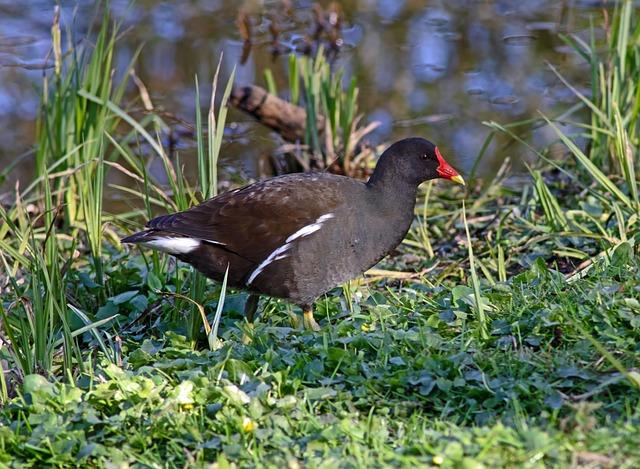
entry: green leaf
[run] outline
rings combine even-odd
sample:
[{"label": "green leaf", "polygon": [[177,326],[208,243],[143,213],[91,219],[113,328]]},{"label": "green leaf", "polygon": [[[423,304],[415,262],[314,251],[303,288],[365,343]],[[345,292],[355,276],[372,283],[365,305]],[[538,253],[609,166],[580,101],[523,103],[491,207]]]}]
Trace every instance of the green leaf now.
[{"label": "green leaf", "polygon": [[138,290],[131,290],[133,291],[128,291],[117,295],[110,298],[110,301],[114,303],[113,304],[117,305],[125,303],[129,301],[136,296],[139,292]]},{"label": "green leaf", "polygon": [[150,288],[154,291],[158,291],[162,290],[162,283],[158,277],[154,272],[150,271],[149,271],[147,275],[147,283]]},{"label": "green leaf", "polygon": [[142,312],[146,310],[148,306],[148,300],[146,296],[142,295],[139,294],[132,298],[129,303],[134,310],[138,312]]},{"label": "green leaf", "polygon": [[315,400],[325,400],[330,399],[336,396],[337,392],[335,389],[326,387],[319,387],[317,388],[308,388],[305,390],[305,394],[308,400],[314,401]]},{"label": "green leaf", "polygon": [[103,319],[111,316],[119,312],[119,308],[112,301],[108,301],[105,305],[101,306],[98,310],[95,317],[97,319]]},{"label": "green leaf", "polygon": [[34,394],[52,396],[56,395],[54,384],[50,383],[47,379],[40,375],[36,374],[31,374],[26,376],[25,377],[23,383],[23,392],[26,394]]}]

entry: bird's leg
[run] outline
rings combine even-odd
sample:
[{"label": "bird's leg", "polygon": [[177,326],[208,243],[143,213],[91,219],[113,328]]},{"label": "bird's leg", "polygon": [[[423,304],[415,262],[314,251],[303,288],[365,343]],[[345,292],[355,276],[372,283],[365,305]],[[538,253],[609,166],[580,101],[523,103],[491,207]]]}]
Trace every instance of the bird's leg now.
[{"label": "bird's leg", "polygon": [[303,322],[305,329],[309,329],[317,332],[321,330],[321,327],[318,325],[313,316],[313,309],[311,305],[306,305],[302,308],[303,310]]},{"label": "bird's leg", "polygon": [[255,313],[257,309],[259,301],[259,295],[255,294],[249,294],[244,307],[244,314],[246,319],[248,323],[253,324],[255,316]]},{"label": "bird's leg", "polygon": [[[244,312],[245,318],[248,324],[248,328],[252,331],[254,326],[253,322],[254,322],[255,313],[257,309],[259,301],[259,295],[253,294],[249,294],[244,307]],[[249,334],[245,331],[243,334],[242,341],[245,344],[249,344],[252,340]]]}]

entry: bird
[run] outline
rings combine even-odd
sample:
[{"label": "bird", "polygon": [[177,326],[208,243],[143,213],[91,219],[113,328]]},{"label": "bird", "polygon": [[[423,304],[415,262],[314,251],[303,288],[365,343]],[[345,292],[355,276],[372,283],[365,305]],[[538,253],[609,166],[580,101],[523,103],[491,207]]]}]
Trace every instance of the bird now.
[{"label": "bird", "polygon": [[246,320],[252,324],[261,295],[283,299],[302,308],[304,328],[316,331],[321,329],[313,316],[313,302],[333,288],[360,275],[376,264],[401,243],[412,224],[418,186],[424,181],[441,178],[465,185],[463,178],[442,156],[437,146],[424,138],[413,137],[400,140],[392,144],[382,153],[370,178],[365,182],[348,177],[324,172],[296,173],[273,177],[221,194],[183,211],[154,218],[147,223],[145,229],[122,239],[122,243],[135,244],[167,253],[189,264],[210,279],[222,282],[226,273],[228,286],[249,292],[244,312]]}]

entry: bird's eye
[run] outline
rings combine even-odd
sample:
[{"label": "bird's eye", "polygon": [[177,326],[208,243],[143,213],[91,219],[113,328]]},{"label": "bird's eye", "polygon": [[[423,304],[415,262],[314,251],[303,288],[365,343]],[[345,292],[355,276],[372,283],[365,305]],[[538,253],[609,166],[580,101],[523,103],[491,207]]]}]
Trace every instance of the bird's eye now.
[{"label": "bird's eye", "polygon": [[426,154],[424,154],[420,157],[423,159],[427,159],[428,157],[428,155]]}]

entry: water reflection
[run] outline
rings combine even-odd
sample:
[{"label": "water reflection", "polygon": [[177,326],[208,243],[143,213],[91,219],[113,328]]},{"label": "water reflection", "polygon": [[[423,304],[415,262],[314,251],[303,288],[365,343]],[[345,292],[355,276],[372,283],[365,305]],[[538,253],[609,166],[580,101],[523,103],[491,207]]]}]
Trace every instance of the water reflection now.
[{"label": "water reflection", "polygon": [[449,67],[449,62],[452,58],[452,52],[449,41],[439,25],[433,24],[428,21],[429,17],[427,13],[426,18],[422,18],[414,22],[410,28],[411,48],[411,69],[416,79],[421,82],[428,83],[433,83],[444,77]]},{"label": "water reflection", "polygon": [[[380,141],[411,135],[424,135],[448,147],[449,158],[467,172],[488,131],[482,120],[507,122],[537,115],[538,109],[547,112],[574,99],[545,65],[552,62],[573,84],[586,85],[585,62],[554,35],[558,30],[573,32],[587,38],[588,15],[595,14],[597,24],[601,13],[589,9],[604,6],[603,2],[558,2],[553,0],[472,2],[462,0],[417,2],[380,0],[366,2],[347,0],[343,1],[344,21],[341,25],[342,48],[335,61],[359,78],[361,111],[370,119],[375,118],[383,123],[371,136]],[[288,10],[279,1],[249,2],[197,0],[189,1],[111,0],[111,9],[126,31],[120,43],[115,63],[123,69],[142,42],[145,46],[135,71],[146,85],[156,108],[192,123],[194,119],[194,76],[200,76],[202,107],[208,106],[210,86],[220,52],[224,51],[224,75],[237,66],[237,82],[264,84],[264,69],[270,67],[284,96],[286,84],[286,57],[272,58],[274,34],[283,50],[303,50],[313,34],[314,15],[311,1],[290,1]],[[48,0],[34,0],[23,6],[11,0],[0,0],[0,124],[4,132],[0,145],[0,163],[5,164],[32,146],[34,122],[43,70],[33,70],[47,65],[52,7]],[[230,119],[240,124],[227,134],[231,143],[225,144],[223,164],[250,176],[258,171],[260,157],[274,147],[273,137],[241,114],[231,112]],[[63,19],[77,30],[76,41],[83,36],[96,12],[94,3],[62,1]],[[239,6],[245,8],[251,21],[252,51],[244,64],[239,64],[244,42],[235,25]],[[516,166],[525,153],[511,147],[507,153],[498,144],[482,169],[491,172],[508,153]],[[178,148],[187,167],[191,166],[189,145],[179,141]]]}]

